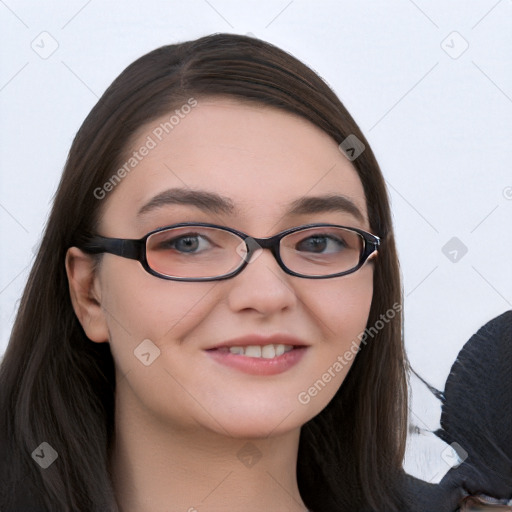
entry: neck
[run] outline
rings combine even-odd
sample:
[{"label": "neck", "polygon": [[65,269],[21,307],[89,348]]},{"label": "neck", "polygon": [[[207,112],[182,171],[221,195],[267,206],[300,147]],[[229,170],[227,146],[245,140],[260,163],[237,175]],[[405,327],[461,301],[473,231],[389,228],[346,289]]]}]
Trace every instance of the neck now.
[{"label": "neck", "polygon": [[303,512],[307,510],[300,497],[296,477],[296,468],[300,428],[280,436],[253,439],[228,437],[204,428],[177,429],[157,421],[145,411],[124,408],[118,401],[116,405],[116,431],[110,464],[116,498],[121,512],[218,512],[232,511],[259,512],[265,510],[276,512]]}]

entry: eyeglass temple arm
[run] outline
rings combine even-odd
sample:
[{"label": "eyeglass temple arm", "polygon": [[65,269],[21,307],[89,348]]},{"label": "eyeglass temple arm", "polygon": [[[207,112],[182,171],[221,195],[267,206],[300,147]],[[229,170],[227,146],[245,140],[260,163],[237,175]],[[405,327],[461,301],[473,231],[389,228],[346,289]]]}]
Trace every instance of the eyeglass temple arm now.
[{"label": "eyeglass temple arm", "polygon": [[375,235],[372,235],[372,239],[368,239],[368,237],[364,237],[365,241],[365,245],[363,253],[361,258],[368,259],[369,257],[373,257],[378,253],[379,247],[381,244],[381,239]]},{"label": "eyeglass temple arm", "polygon": [[144,251],[145,243],[139,240],[134,240],[111,238],[96,236],[82,245],[82,249],[87,252],[93,254],[108,253],[136,260],[140,260]]}]

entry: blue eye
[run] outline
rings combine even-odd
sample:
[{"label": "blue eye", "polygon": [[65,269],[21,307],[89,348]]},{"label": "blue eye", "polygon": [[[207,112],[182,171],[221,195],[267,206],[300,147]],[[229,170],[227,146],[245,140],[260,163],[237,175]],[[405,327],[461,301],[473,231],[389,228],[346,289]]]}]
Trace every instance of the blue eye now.
[{"label": "blue eye", "polygon": [[208,249],[211,244],[207,240],[207,238],[198,234],[192,233],[161,241],[158,245],[158,249],[166,250],[173,249],[181,253],[194,254]]}]

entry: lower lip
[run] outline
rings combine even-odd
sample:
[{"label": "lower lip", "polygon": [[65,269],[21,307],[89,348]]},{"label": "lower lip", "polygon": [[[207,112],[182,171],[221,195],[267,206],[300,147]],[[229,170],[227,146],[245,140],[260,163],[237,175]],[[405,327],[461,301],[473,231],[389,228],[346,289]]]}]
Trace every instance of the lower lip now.
[{"label": "lower lip", "polygon": [[269,359],[245,356],[228,352],[222,352],[218,350],[208,350],[206,351],[213,359],[222,364],[252,375],[276,375],[284,372],[296,365],[302,358],[306,351],[307,347],[294,348],[294,349],[279,356]]}]

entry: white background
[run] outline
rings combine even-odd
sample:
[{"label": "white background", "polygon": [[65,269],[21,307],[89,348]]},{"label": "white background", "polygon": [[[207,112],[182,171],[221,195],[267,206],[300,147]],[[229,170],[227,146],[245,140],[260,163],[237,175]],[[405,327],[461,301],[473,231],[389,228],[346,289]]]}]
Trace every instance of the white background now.
[{"label": "white background", "polygon": [[[512,307],[512,0],[458,1],[395,0],[383,1],[239,1],[217,0],[122,2],[87,0],[35,2],[7,0],[0,2],[2,62],[0,73],[1,132],[0,137],[0,355],[5,350],[17,307],[73,137],[85,117],[112,80],[134,59],[159,46],[193,39],[214,32],[250,33],[287,50],[318,72],[338,94],[367,137],[382,168],[390,193],[404,283],[406,343],[412,366],[433,385],[442,389],[453,361],[468,338],[487,321]],[[439,468],[425,469],[427,450],[434,450],[433,465],[437,465],[439,448],[430,435],[416,436],[414,454],[407,457],[410,470],[434,481]],[[414,387],[411,421],[422,429],[435,428],[439,417],[438,408],[419,385]],[[464,256],[459,249],[455,263],[441,249],[455,236],[468,248]],[[44,53],[59,45],[50,57]]]}]

